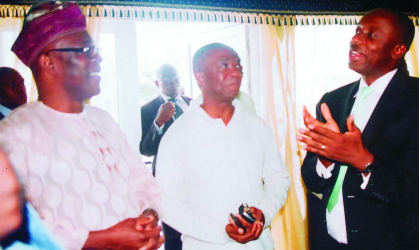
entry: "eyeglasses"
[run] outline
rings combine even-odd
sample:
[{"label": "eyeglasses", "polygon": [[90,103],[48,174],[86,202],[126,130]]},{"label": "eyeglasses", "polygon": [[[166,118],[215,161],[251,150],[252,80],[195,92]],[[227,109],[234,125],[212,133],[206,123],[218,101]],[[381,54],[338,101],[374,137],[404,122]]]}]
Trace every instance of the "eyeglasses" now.
[{"label": "eyeglasses", "polygon": [[100,48],[96,48],[95,46],[90,46],[92,47],[74,48],[64,48],[52,49],[45,52],[45,54],[46,54],[52,51],[65,52],[83,53],[87,55],[90,59],[92,59],[97,55],[100,53]]}]

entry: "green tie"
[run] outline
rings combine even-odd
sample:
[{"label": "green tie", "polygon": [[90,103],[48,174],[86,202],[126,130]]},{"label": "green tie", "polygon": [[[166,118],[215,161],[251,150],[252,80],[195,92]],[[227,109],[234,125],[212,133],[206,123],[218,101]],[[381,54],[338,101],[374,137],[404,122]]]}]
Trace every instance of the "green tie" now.
[{"label": "green tie", "polygon": [[[365,115],[365,105],[366,99],[374,90],[368,86],[366,86],[360,91],[360,96],[354,105],[352,112],[354,116],[354,122],[359,129],[366,118]],[[339,193],[342,187],[344,179],[348,166],[342,165],[340,168],[338,177],[335,184],[329,200],[327,205],[327,209],[329,213],[330,213],[338,202]]]},{"label": "green tie", "polygon": [[169,101],[167,102],[171,102],[175,104],[175,112],[173,116],[175,120],[181,115],[183,114],[183,112],[181,108],[177,103],[177,102],[175,98],[171,98],[167,100]]}]

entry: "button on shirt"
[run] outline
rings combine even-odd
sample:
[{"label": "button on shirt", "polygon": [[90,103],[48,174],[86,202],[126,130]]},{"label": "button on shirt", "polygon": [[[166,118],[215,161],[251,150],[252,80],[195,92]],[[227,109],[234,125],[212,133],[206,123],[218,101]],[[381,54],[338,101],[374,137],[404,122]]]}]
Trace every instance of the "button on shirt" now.
[{"label": "button on shirt", "polygon": [[[345,219],[343,197],[342,188],[339,193],[338,203],[330,213],[326,212],[327,225],[328,233],[335,239],[339,242],[344,244],[348,243],[347,239],[347,235]],[[383,93],[391,80],[394,76],[397,71],[397,68],[379,78],[369,86],[373,89],[373,93],[366,98],[366,107],[365,111],[366,117],[370,118],[373,112]],[[319,176],[327,179],[332,176],[331,172],[334,168],[336,164],[333,164],[326,169],[323,164],[318,160],[316,170]],[[359,89],[354,97],[356,98],[355,102],[357,102],[361,91],[364,87],[368,86],[362,76],[360,80]],[[361,189],[365,189],[369,181],[371,174],[367,176],[362,174],[363,179],[363,183],[361,185]],[[362,132],[370,119],[365,119],[362,123],[359,128]]]},{"label": "button on shirt", "polygon": [[[187,111],[189,106],[188,105],[185,101],[181,96],[182,95],[177,95],[179,96],[175,97],[176,101],[176,104],[181,107],[181,108],[184,114]],[[162,134],[163,132],[164,123],[161,127],[158,126],[155,121],[153,123],[155,127],[158,134]],[[162,93],[161,92],[161,96],[165,102],[166,104],[171,97],[168,96]]]}]

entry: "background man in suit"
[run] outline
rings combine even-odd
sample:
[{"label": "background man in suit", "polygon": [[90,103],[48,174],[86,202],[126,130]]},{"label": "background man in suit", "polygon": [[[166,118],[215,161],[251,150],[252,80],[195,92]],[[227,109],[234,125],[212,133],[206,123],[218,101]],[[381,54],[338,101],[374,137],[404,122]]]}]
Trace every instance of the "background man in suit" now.
[{"label": "background man in suit", "polygon": [[403,63],[405,54],[409,49],[414,36],[414,25],[408,17],[398,12],[384,9],[376,9],[364,15],[357,27],[356,32],[350,43],[349,67],[362,75],[360,80],[324,95],[317,106],[317,121],[304,109],[304,121],[308,130],[302,128],[297,138],[308,152],[302,167],[302,176],[309,191],[322,194],[323,209],[317,214],[320,223],[317,230],[309,232],[319,239],[317,245],[312,244],[312,249],[418,249],[419,235],[419,179],[419,78],[409,77],[400,67]]},{"label": "background man in suit", "polygon": [[26,103],[27,99],[26,90],[24,84],[24,80],[18,72],[14,69],[5,67],[1,67],[0,70],[0,120],[12,112],[12,110]]},{"label": "background man in suit", "polygon": [[[160,90],[160,95],[148,103],[141,107],[142,133],[142,138],[140,144],[140,153],[147,156],[155,156],[152,165],[153,176],[155,173],[156,157],[161,139],[167,130],[180,115],[187,110],[191,99],[180,94],[179,76],[175,67],[168,64],[164,64],[157,71],[155,84]],[[181,250],[182,248],[181,234],[167,225],[163,223],[163,229],[166,240],[165,241],[165,250]]]}]

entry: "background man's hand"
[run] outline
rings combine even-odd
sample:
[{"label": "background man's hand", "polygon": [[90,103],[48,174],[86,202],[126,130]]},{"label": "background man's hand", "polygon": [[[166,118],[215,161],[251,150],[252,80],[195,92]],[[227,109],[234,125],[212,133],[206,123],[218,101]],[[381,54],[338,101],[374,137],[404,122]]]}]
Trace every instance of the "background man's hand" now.
[{"label": "background man's hand", "polygon": [[153,227],[154,223],[154,217],[141,216],[138,218],[131,218],[123,221],[106,230],[90,232],[88,239],[82,249],[99,249],[122,250],[156,250],[164,243],[164,237],[160,236],[161,230],[160,226]]},{"label": "background man's hand", "polygon": [[258,208],[252,207],[250,209],[256,221],[252,224],[249,223],[238,214],[235,216],[241,223],[246,229],[246,232],[242,229],[238,227],[232,219],[228,217],[230,223],[226,227],[225,229],[229,237],[238,242],[244,244],[251,241],[258,239],[262,232],[264,226],[265,220],[264,214]]},{"label": "background man's hand", "polygon": [[23,200],[20,193],[20,186],[17,178],[11,166],[10,165],[6,155],[0,150],[0,240],[4,238],[11,233],[18,229],[22,222],[22,212]]},{"label": "background man's hand", "polygon": [[171,102],[167,102],[163,104],[162,104],[159,109],[155,120],[156,124],[160,127],[164,124],[171,119],[175,112],[175,104]]}]

